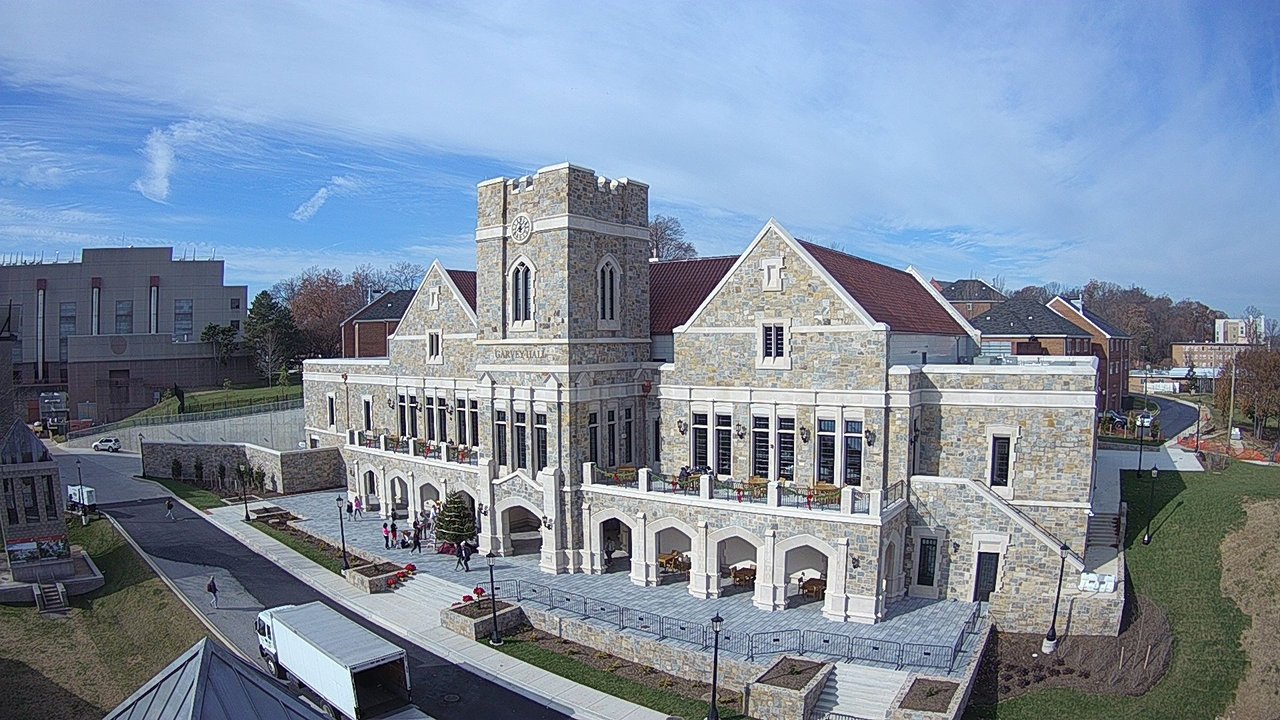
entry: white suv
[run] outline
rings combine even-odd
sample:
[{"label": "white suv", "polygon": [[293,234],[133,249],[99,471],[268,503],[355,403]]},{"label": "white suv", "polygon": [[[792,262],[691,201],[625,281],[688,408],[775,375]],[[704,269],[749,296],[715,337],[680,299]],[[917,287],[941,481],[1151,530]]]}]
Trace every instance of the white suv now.
[{"label": "white suv", "polygon": [[121,442],[119,438],[115,437],[104,437],[93,443],[92,448],[95,451],[100,451],[119,452],[121,448]]}]

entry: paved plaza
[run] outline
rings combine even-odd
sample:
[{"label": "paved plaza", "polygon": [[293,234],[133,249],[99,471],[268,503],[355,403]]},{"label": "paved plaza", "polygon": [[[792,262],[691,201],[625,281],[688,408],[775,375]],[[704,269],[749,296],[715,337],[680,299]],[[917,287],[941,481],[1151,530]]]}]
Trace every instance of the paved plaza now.
[{"label": "paved plaza", "polygon": [[[886,620],[873,625],[835,622],[821,616],[821,602],[815,601],[774,613],[753,606],[751,592],[743,591],[712,599],[700,599],[689,594],[685,581],[651,587],[639,587],[630,582],[626,555],[615,556],[612,570],[604,575],[542,573],[538,568],[539,557],[536,551],[529,554],[498,558],[494,567],[500,594],[506,596],[513,580],[544,586],[555,592],[573,593],[643,612],[705,625],[717,613],[724,618],[725,647],[734,647],[734,639],[757,633],[812,630],[880,641],[952,647],[976,608],[974,603],[907,598],[891,606]],[[456,558],[425,550],[420,554],[401,549],[385,550],[381,529],[384,519],[370,513],[361,520],[346,523],[347,548],[358,550],[361,555],[397,563],[415,562],[419,570],[466,586],[489,584],[485,557],[473,556],[470,575],[455,569]],[[339,541],[339,519],[335,504],[338,490],[277,498],[272,502],[301,518],[295,526],[337,545]],[[961,655],[955,659],[954,669],[965,667],[979,635],[972,633],[964,637]],[[411,527],[411,521],[401,521],[399,525]]]}]

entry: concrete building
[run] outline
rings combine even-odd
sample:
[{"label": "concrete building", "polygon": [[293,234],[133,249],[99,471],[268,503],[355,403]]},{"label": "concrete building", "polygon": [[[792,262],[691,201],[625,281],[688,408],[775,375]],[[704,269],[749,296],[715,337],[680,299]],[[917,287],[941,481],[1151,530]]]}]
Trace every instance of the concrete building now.
[{"label": "concrete building", "polygon": [[1265,343],[1265,316],[1260,315],[1252,318],[1220,319],[1215,320],[1215,332],[1214,343],[1228,345],[1251,344],[1255,345]]},{"label": "concrete building", "polygon": [[[904,597],[985,602],[1003,629],[1042,632],[1048,625],[1062,562],[1068,570],[1063,596],[1075,634],[1116,634],[1123,604],[1123,559],[1116,560],[1120,507],[1093,507],[1097,360],[1093,357],[1037,357],[1015,365],[975,365],[978,332],[915,269],[897,270],[794,238],[776,220],[767,223],[739,256],[662,263],[648,259],[648,186],[564,163],[518,179],[497,178],[478,185],[477,272],[473,296],[435,261],[390,339],[387,358],[311,360],[304,365],[305,415],[310,444],[340,446],[350,494],[385,515],[412,513],[454,491],[462,493],[478,515],[480,552],[536,553],[545,573],[604,573],[606,552],[626,558],[631,583],[649,587],[676,578],[697,598],[720,597],[743,572],[750,572],[754,605],[783,613],[801,596],[819,599],[826,618],[876,624]],[[1088,542],[1112,548],[1100,556]]]},{"label": "concrete building", "polygon": [[355,313],[342,323],[342,357],[349,358],[372,357],[385,357],[387,353],[387,340],[395,331],[408,306],[414,295],[412,290],[386,292]]},{"label": "concrete building", "polygon": [[186,388],[221,385],[224,379],[242,383],[254,377],[248,357],[236,356],[224,366],[216,361],[212,346],[197,340],[206,324],[230,325],[238,330],[247,310],[247,287],[224,285],[222,260],[174,260],[171,248],[85,248],[79,261],[22,263],[0,266],[0,302],[11,303],[11,328],[16,337],[12,353],[14,367],[12,377],[28,422],[39,420],[38,399],[39,392],[68,392],[70,419],[112,422],[154,404],[164,390],[177,383]]},{"label": "concrete building", "polygon": [[1131,364],[1131,338],[1127,333],[1103,319],[1087,308],[1082,298],[1067,298],[1056,296],[1047,303],[1049,308],[1088,333],[1092,337],[1091,352],[1099,359],[1098,411],[1112,410],[1118,412],[1130,409],[1129,375]]},{"label": "concrete building", "polygon": [[1184,342],[1186,343],[1171,343],[1171,354],[1173,366],[1194,366],[1198,368],[1223,368],[1241,352],[1258,346],[1246,343],[1226,343]]}]

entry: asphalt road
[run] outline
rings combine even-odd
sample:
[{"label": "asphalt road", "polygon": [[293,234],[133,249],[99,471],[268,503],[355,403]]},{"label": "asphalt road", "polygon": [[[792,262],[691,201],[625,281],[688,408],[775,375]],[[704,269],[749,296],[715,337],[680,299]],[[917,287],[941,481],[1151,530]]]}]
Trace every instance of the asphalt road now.
[{"label": "asphalt road", "polygon": [[1149,396],[1150,400],[1156,403],[1160,409],[1159,418],[1161,432],[1165,438],[1172,438],[1195,424],[1198,416],[1198,410],[1193,406],[1188,406],[1179,402],[1156,396]]},{"label": "asphalt road", "polygon": [[[333,603],[307,585],[176,502],[173,521],[165,518],[165,492],[154,484],[132,479],[139,466],[137,455],[54,451],[65,482],[74,482],[77,475],[76,459],[80,460],[79,473],[97,492],[100,510],[113,516],[183,593],[248,657],[259,657],[253,625],[257,612],[266,607],[320,600],[356,622],[408,651],[414,703],[424,712],[440,720],[476,720],[480,718],[567,718],[564,714],[464,670]],[[219,589],[219,608],[214,610],[204,589],[210,575],[215,576]]]}]

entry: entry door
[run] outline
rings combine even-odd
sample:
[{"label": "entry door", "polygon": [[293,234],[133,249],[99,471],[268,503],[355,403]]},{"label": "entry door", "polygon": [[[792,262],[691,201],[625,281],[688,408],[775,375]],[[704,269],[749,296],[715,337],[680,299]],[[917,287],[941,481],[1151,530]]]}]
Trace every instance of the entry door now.
[{"label": "entry door", "polygon": [[985,602],[989,601],[990,594],[995,590],[998,567],[1000,557],[999,553],[979,552],[978,556],[974,598],[975,602]]}]

